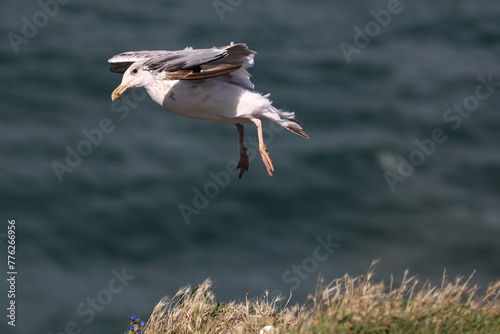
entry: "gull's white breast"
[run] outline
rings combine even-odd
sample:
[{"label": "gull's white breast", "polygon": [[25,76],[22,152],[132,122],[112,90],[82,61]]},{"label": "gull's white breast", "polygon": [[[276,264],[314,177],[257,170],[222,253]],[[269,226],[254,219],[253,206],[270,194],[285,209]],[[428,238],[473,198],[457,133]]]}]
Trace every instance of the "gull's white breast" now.
[{"label": "gull's white breast", "polygon": [[152,99],[166,110],[191,118],[203,119],[216,121],[233,124],[240,123],[249,122],[252,117],[258,118],[271,103],[267,98],[256,92],[247,89],[237,84],[232,82],[226,77],[216,77],[202,80],[179,80],[173,81],[157,80],[152,84],[145,87]]}]

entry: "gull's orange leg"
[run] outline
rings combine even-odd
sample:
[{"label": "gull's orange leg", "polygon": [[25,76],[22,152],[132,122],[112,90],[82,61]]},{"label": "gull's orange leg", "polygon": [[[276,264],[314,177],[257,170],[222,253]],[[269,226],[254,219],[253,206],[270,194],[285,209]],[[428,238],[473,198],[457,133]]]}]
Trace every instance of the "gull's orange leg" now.
[{"label": "gull's orange leg", "polygon": [[267,146],[265,145],[263,140],[262,125],[261,120],[255,118],[250,120],[256,125],[258,132],[259,148],[260,154],[261,152],[262,159],[267,169],[269,175],[272,176],[273,174],[274,168],[271,159],[267,150]]},{"label": "gull's orange leg", "polygon": [[240,158],[237,168],[240,169],[239,178],[241,179],[243,173],[249,169],[249,161],[248,157],[246,153],[247,149],[244,145],[244,128],[242,124],[236,124],[239,134],[239,142],[240,148],[239,146]]}]

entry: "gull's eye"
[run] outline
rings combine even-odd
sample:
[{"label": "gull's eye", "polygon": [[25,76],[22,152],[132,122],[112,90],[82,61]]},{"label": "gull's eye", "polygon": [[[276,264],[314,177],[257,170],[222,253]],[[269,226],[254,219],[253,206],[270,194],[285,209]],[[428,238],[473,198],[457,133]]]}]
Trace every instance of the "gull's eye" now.
[{"label": "gull's eye", "polygon": [[133,69],[132,72],[134,74],[135,74],[139,71],[137,69]]}]

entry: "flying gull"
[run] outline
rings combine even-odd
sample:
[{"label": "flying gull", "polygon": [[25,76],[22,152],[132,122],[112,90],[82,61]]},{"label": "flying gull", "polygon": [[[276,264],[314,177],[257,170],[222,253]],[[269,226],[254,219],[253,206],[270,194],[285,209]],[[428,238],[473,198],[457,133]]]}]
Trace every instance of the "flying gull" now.
[{"label": "flying gull", "polygon": [[228,124],[235,124],[239,133],[239,148],[240,158],[238,166],[240,179],[249,166],[249,161],[244,144],[244,128],[242,123],[252,122],[256,125],[258,133],[259,150],[269,175],[273,174],[274,168],[266,146],[263,141],[262,120],[277,124],[305,138],[309,138],[295,118],[295,113],[282,111],[274,107],[269,99],[270,94],[263,95],[253,90],[254,86],[246,69],[253,65],[255,52],[242,43],[238,44],[232,43],[228,46],[216,47],[209,49],[194,49],[190,47],[177,51],[136,51],[120,53],[109,59],[111,72],[123,73],[122,83],[112,92],[113,101],[130,88],[144,88],[153,100],[164,109],[186,117],[216,121]]}]

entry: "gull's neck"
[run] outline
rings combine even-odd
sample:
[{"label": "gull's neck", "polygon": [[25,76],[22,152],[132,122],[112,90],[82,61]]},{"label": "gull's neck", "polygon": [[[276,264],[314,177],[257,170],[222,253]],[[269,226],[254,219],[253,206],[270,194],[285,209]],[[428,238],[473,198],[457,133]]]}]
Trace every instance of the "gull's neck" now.
[{"label": "gull's neck", "polygon": [[160,105],[164,104],[163,103],[164,98],[169,91],[172,87],[179,80],[156,80],[144,87],[148,94],[149,94],[153,101]]}]

